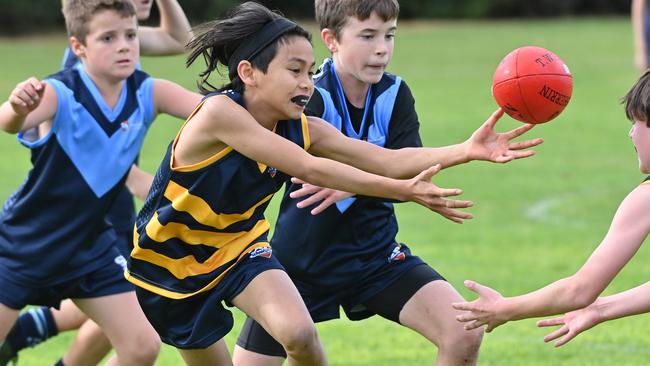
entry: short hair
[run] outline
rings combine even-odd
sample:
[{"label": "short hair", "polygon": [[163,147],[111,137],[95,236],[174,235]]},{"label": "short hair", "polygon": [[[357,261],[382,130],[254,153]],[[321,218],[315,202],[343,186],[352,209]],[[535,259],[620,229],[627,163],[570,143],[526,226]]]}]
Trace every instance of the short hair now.
[{"label": "short hair", "polygon": [[135,7],[130,0],[62,0],[62,11],[65,19],[68,36],[77,38],[80,42],[84,42],[89,30],[88,24],[96,13],[106,10],[112,10],[116,12],[121,16],[125,18],[136,16]]},{"label": "short hair", "polygon": [[645,121],[647,126],[650,127],[650,119],[648,118],[650,115],[650,69],[648,69],[635,83],[623,98],[621,101],[624,105],[627,118],[632,121],[636,120],[639,121]]},{"label": "short hair", "polygon": [[352,16],[362,21],[367,19],[371,16],[373,12],[385,21],[397,19],[399,12],[399,4],[397,0],[315,0],[315,16],[321,30],[327,28],[333,30],[335,37],[339,38],[342,30],[346,23],[348,17]]}]

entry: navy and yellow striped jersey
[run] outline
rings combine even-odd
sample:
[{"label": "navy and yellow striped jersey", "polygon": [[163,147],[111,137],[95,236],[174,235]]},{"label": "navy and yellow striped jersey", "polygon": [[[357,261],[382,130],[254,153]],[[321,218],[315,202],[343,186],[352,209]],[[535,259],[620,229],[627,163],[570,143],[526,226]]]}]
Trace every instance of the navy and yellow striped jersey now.
[{"label": "navy and yellow striped jersey", "polygon": [[105,265],[97,260],[114,247],[115,234],[105,217],[118,191],[122,189],[128,172],[139,152],[146,133],[154,118],[153,79],[141,71],[135,71],[125,82],[117,104],[112,109],[104,100],[101,93],[81,64],[44,79],[57,95],[57,108],[50,131],[43,137],[31,130],[17,134],[19,141],[31,150],[31,160],[33,167],[21,187],[6,200],[0,218],[0,274],[20,283],[41,286],[60,283],[93,271]]},{"label": "navy and yellow striped jersey", "polygon": [[[165,297],[176,299],[186,298],[213,288],[245,256],[256,249],[269,247],[267,240],[269,223],[264,216],[264,212],[274,193],[278,191],[289,177],[273,168],[252,160],[228,147],[202,162],[188,166],[174,167],[174,149],[182,128],[170,145],[158,171],[146,201],[136,221],[134,245],[125,275],[129,281],[147,290]],[[274,132],[308,150],[310,142],[307,120],[304,114],[301,120],[279,121]],[[231,91],[218,94],[227,95],[243,106],[241,95]],[[188,120],[202,107],[202,102]]]}]

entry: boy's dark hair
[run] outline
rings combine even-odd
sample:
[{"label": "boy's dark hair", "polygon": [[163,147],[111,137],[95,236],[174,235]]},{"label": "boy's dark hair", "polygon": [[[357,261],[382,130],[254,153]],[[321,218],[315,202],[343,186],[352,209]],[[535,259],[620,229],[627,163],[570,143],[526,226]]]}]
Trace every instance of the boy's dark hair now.
[{"label": "boy's dark hair", "polygon": [[230,83],[218,88],[214,87],[208,80],[212,72],[218,69],[219,65],[228,67],[235,52],[239,46],[255,39],[256,34],[271,22],[283,22],[290,25],[266,46],[247,59],[254,68],[266,73],[270,62],[275,58],[279,45],[287,42],[289,38],[294,36],[303,37],[311,42],[311,34],[300,26],[292,23],[278,13],[272,11],[260,4],[253,2],[246,2],[235,7],[227,17],[206,23],[198,27],[195,31],[196,37],[186,45],[191,51],[185,64],[189,67],[200,55],[204,58],[207,68],[199,74],[201,78],[198,84],[199,90],[204,95],[214,91],[227,90],[233,90],[240,93],[244,93],[244,85],[236,73],[229,72]]},{"label": "boy's dark hair", "polygon": [[85,43],[85,39],[88,33],[88,24],[96,13],[106,10],[111,10],[116,12],[121,16],[125,18],[136,16],[136,11],[134,6],[130,0],[62,0],[62,12],[65,19],[68,36],[77,38],[81,43]]},{"label": "boy's dark hair", "polygon": [[648,117],[650,114],[650,68],[639,78],[625,96],[621,100],[625,107],[626,115],[629,120],[645,121],[647,126],[650,127],[650,121]]},{"label": "boy's dark hair", "polygon": [[348,17],[354,17],[362,21],[367,19],[371,16],[373,12],[385,21],[397,19],[399,12],[399,4],[397,0],[315,0],[315,16],[321,30],[327,28],[332,30],[338,40],[342,30],[346,23]]}]

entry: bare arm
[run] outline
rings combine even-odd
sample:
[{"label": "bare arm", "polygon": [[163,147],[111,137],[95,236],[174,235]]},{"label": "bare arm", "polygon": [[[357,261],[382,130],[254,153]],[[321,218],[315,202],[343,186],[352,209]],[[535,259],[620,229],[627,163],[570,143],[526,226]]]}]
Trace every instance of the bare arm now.
[{"label": "bare arm", "polygon": [[202,99],[202,95],[188,90],[179,85],[169,81],[160,79],[155,79],[153,88],[155,108],[156,114],[161,113],[168,114],[183,119],[187,119]]},{"label": "bare arm", "polygon": [[25,81],[18,84],[10,95],[8,100],[0,106],[0,129],[9,133],[16,133],[22,130],[27,130],[36,127],[40,124],[53,118],[56,112],[58,102],[55,91],[46,83],[32,77]]},{"label": "bare arm", "polygon": [[581,333],[603,322],[629,316],[650,312],[650,281],[632,289],[613,295],[599,298],[593,303],[582,309],[570,312],[558,318],[548,319],[542,320],[538,322],[538,326],[543,327],[561,325],[561,327],[544,337],[544,342],[549,342],[556,339],[561,338],[555,345],[557,347],[564,345]]},{"label": "bare arm", "polygon": [[191,27],[187,18],[183,10],[177,0],[157,0],[156,3],[158,7],[160,15],[160,27],[140,27],[139,32],[141,51],[143,55],[167,55],[176,54],[184,52],[185,46],[192,37]]},{"label": "bare arm", "polygon": [[130,192],[141,201],[145,201],[152,184],[154,176],[144,171],[134,164],[131,168],[128,175],[125,183]]},{"label": "bare arm", "polygon": [[508,321],[557,314],[585,307],[592,303],[636,252],[650,231],[650,213],[647,209],[647,203],[650,199],[650,185],[639,185],[622,202],[614,217],[609,230],[602,242],[578,272],[572,276],[562,279],[531,293],[514,297],[504,298],[497,292],[489,288],[470,281],[466,281],[466,286],[480,295],[479,299],[472,302],[454,304],[454,308],[469,311],[459,316],[459,320],[467,323],[466,328],[471,329],[488,324],[488,331]]},{"label": "bare arm", "polygon": [[503,163],[533,155],[534,151],[519,151],[542,143],[542,139],[537,139],[513,143],[509,141],[532,129],[533,125],[526,125],[509,132],[497,134],[493,129],[496,123],[504,112],[499,109],[489,117],[487,121],[466,141],[460,144],[437,148],[406,148],[395,150],[386,149],[361,141],[347,138],[332,126],[317,118],[310,116],[310,131],[312,131],[312,145],[309,151],[317,155],[333,159],[356,167],[369,172],[395,178],[408,178],[412,177],[428,167],[439,163],[444,168],[474,160],[486,160],[499,163]]},{"label": "bare arm", "polygon": [[439,206],[448,207],[468,207],[471,202],[446,200],[440,197],[459,194],[459,190],[443,190],[430,183],[430,178],[440,167],[431,168],[422,172],[418,177],[408,180],[395,180],[371,174],[338,162],[310,155],[297,145],[277,135],[259,124],[247,111],[224,95],[210,98],[184,128],[179,137],[175,151],[174,166],[195,164],[208,158],[225,149],[231,148],[253,160],[276,168],[288,174],[319,185],[366,195],[414,201],[430,208]]},{"label": "bare arm", "polygon": [[631,20],[633,28],[634,40],[635,63],[637,67],[642,72],[648,67],[647,48],[645,37],[646,0],[632,0],[631,11]]}]

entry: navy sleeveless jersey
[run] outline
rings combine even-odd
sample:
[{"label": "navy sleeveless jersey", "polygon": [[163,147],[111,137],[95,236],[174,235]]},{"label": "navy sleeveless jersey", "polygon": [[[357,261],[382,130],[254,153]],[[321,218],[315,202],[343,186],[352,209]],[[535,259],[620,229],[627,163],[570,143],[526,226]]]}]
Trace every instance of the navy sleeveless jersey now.
[{"label": "navy sleeveless jersey", "polygon": [[[135,206],[133,196],[125,185],[124,187],[117,195],[107,215],[107,218],[114,227],[116,231],[123,232],[132,231],[135,220]],[[61,66],[61,70],[72,68],[81,63],[68,46],[65,50],[63,60]],[[139,62],[136,67],[140,71],[140,63]]]},{"label": "navy sleeveless jersey", "polygon": [[[289,184],[284,195],[271,243],[275,254],[293,279],[316,286],[333,286],[342,285],[359,279],[360,274],[369,271],[391,253],[384,253],[395,240],[398,227],[392,204],[370,197],[353,197],[337,203],[318,215],[311,215],[309,208],[296,208],[297,200],[289,197],[289,193],[300,187]],[[370,87],[360,123],[353,124],[348,108],[353,108],[347,101],[332,61],[328,59],[321,67],[319,74],[315,76],[316,91],[306,110],[307,114],[318,115],[351,138],[362,139],[385,148],[399,148],[407,146],[421,146],[418,130],[419,125],[412,95],[399,77],[386,73],[379,82]]]},{"label": "navy sleeveless jersey", "polygon": [[14,280],[33,285],[47,285],[62,282],[94,270],[104,265],[95,261],[114,245],[115,234],[112,228],[105,220],[105,216],[117,193],[123,188],[126,175],[141,147],[146,131],[154,117],[153,104],[152,79],[143,72],[137,71],[125,81],[118,103],[113,109],[106,105],[99,91],[82,66],[78,65],[44,79],[56,92],[58,104],[51,130],[46,135],[39,138],[33,130],[18,134],[19,141],[31,150],[31,161],[33,166],[21,187],[8,198],[0,216],[0,274]]},{"label": "navy sleeveless jersey", "polygon": [[[128,262],[127,279],[136,285],[156,294],[173,299],[187,298],[213,288],[250,252],[270,253],[267,235],[270,226],[263,214],[272,197],[288,179],[287,175],[273,168],[252,160],[228,147],[202,162],[188,166],[174,167],[174,149],[183,127],[169,148],[157,172],[150,192],[136,222],[135,247]],[[274,132],[307,150],[310,144],[307,119],[304,115],[300,120],[279,121]],[[230,91],[216,95],[226,95],[243,105],[240,94]],[[203,105],[205,100],[197,108],[188,121]]]}]

